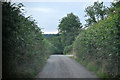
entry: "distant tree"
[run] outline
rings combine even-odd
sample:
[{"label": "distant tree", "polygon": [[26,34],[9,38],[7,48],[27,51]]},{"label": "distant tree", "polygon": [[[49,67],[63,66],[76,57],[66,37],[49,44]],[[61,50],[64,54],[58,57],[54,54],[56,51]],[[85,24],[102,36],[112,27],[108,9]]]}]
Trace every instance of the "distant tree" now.
[{"label": "distant tree", "polygon": [[99,3],[98,1],[93,3],[95,4],[90,6],[89,6],[86,8],[85,9],[86,15],[84,16],[89,18],[85,21],[87,22],[86,26],[90,25],[94,25],[93,24],[98,22],[100,20],[104,20],[105,19],[107,15],[105,14],[107,14],[107,10],[108,10],[103,4],[103,2]]},{"label": "distant tree", "polygon": [[76,16],[72,13],[69,14],[67,14],[67,17],[63,17],[62,20],[61,19],[59,26],[58,24],[59,29],[58,27],[59,34],[61,34],[61,41],[64,47],[65,46],[71,45],[75,38],[78,34],[80,30],[82,27],[79,19],[78,16]]}]

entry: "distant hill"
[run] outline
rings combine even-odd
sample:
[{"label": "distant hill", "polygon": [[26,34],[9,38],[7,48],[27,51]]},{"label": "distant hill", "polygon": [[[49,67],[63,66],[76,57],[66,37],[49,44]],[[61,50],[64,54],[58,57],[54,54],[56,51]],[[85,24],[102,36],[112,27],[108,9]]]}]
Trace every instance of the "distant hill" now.
[{"label": "distant hill", "polygon": [[45,38],[48,38],[54,36],[59,36],[59,34],[44,34]]}]

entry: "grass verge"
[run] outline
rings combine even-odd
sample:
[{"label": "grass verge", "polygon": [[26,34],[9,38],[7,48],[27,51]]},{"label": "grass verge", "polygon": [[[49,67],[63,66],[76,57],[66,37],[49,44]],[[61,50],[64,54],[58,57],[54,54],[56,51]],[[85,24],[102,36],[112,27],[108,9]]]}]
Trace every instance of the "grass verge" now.
[{"label": "grass verge", "polygon": [[[74,56],[69,57],[72,59],[73,59],[85,67],[91,72],[94,72],[92,73],[96,74],[97,77],[100,78],[109,78],[108,75],[105,74],[102,68],[102,67],[95,65],[95,62],[85,62],[84,60],[84,62],[74,58]],[[103,80],[104,80],[105,79],[103,79]]]}]

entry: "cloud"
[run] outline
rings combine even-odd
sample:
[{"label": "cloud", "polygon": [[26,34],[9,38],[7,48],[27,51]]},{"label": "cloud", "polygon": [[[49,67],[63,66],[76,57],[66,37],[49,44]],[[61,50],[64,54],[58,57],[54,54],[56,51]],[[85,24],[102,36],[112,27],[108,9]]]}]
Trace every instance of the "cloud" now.
[{"label": "cloud", "polygon": [[109,2],[113,2],[115,0],[10,0],[13,2],[93,2],[98,1]]},{"label": "cloud", "polygon": [[30,8],[26,8],[26,10],[33,11],[34,11],[38,12],[36,11],[41,12],[47,13],[54,12],[54,10],[50,8],[42,8],[36,7],[32,7]]}]

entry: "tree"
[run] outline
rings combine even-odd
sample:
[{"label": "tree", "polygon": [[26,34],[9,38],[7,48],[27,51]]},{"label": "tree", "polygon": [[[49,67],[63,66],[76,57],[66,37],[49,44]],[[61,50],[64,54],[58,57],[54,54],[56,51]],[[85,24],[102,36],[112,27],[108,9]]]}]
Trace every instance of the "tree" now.
[{"label": "tree", "polygon": [[69,14],[67,14],[67,17],[63,17],[62,20],[61,19],[59,26],[58,24],[59,29],[58,27],[59,34],[61,34],[61,41],[64,47],[65,46],[71,45],[75,38],[78,34],[80,30],[82,27],[79,19],[78,16],[76,16],[72,13]]},{"label": "tree", "polygon": [[[120,1],[116,2],[111,4],[113,5],[109,8],[108,7],[109,11],[107,14],[107,18],[104,20],[99,20],[98,23],[94,24],[90,27],[85,30],[84,32],[79,34],[74,42],[73,47],[74,52],[75,56],[80,62],[82,64],[86,64],[86,66],[90,65],[92,61],[92,65],[90,66],[96,66],[95,73],[101,73],[97,75],[103,78],[105,77],[114,78],[119,78],[120,72],[119,73],[120,69],[119,61],[120,59],[119,55],[120,50],[118,46],[120,45],[120,36],[119,38],[120,32]],[[100,75],[103,74],[102,76]]]},{"label": "tree", "polygon": [[98,22],[100,20],[104,20],[105,19],[107,15],[106,16],[107,12],[107,8],[103,5],[103,2],[99,3],[98,1],[93,3],[95,4],[90,6],[89,6],[86,8],[85,9],[86,15],[84,16],[89,18],[85,21],[87,22],[86,26],[93,25],[93,24]]},{"label": "tree", "polygon": [[37,25],[35,21],[30,17],[25,17],[23,13],[21,7],[23,6],[20,2],[18,5],[14,3],[15,4],[11,4],[11,2],[2,2],[2,62],[3,60],[2,68],[3,66],[2,74],[2,78],[31,78],[36,76],[36,75],[42,68],[50,54],[54,53],[54,46],[45,39],[42,33],[40,28]]},{"label": "tree", "polygon": [[61,39],[59,34],[56,34],[56,35],[48,37],[47,40],[51,43],[53,44],[56,49],[55,48],[55,53],[53,54],[63,54],[63,49],[64,51],[62,44],[61,43]]}]

